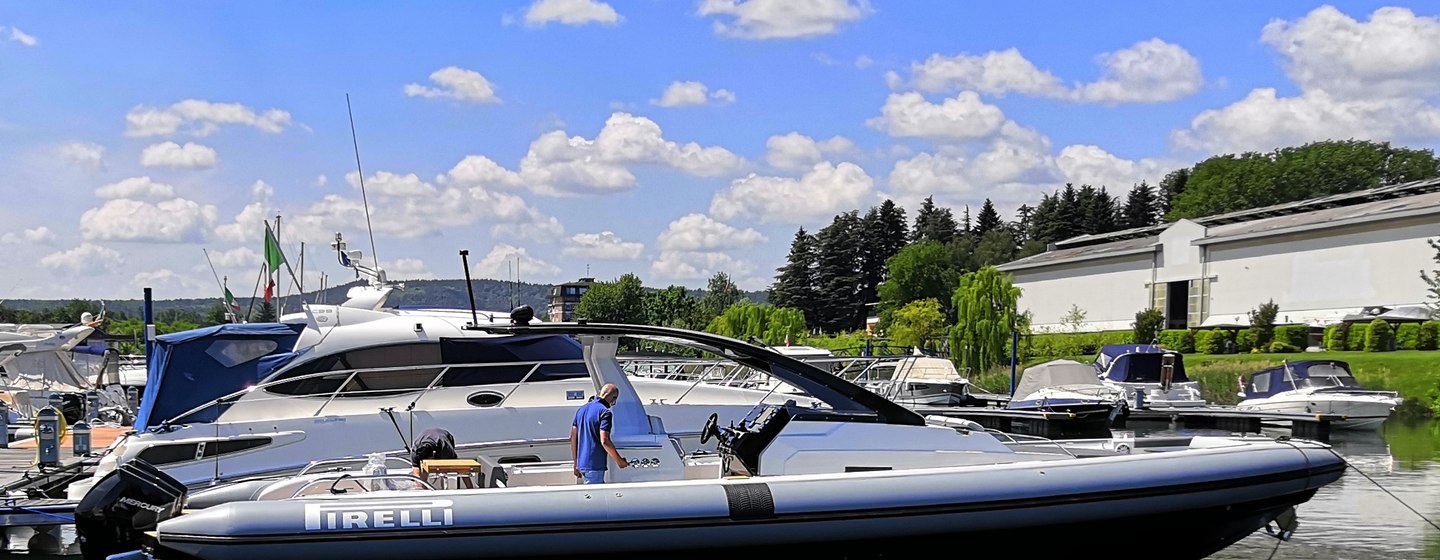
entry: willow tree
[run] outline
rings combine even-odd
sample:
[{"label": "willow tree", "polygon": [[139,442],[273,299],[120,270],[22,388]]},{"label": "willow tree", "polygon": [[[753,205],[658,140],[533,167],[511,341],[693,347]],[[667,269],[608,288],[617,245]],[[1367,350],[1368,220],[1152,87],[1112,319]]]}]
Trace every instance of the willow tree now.
[{"label": "willow tree", "polygon": [[798,309],[774,306],[767,304],[755,304],[747,300],[742,300],[727,308],[704,329],[708,332],[746,340],[753,336],[770,345],[777,345],[798,340],[806,331],[804,314]]},{"label": "willow tree", "polygon": [[1017,307],[1021,289],[1013,286],[1010,276],[990,265],[961,277],[959,287],[953,292],[952,303],[958,319],[950,334],[950,348],[957,366],[974,374],[982,373],[991,367],[1005,363],[1008,357],[1012,331],[1023,330],[1025,318],[1018,311]]}]

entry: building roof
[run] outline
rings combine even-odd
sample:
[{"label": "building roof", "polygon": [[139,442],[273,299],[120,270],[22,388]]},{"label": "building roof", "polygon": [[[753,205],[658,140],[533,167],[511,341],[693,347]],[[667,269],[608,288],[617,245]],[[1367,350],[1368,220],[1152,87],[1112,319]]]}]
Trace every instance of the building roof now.
[{"label": "building roof", "polygon": [[[1437,178],[1247,210],[1198,218],[1189,220],[1206,227],[1206,235],[1193,244],[1204,245],[1408,217],[1440,214],[1440,178]],[[1102,234],[1079,236],[1055,243],[1055,249],[998,266],[1002,272],[1104,258],[1153,252],[1158,244],[1159,234],[1176,224],[1172,222]]]},{"label": "building roof", "polygon": [[[1359,205],[1381,201],[1405,198],[1423,194],[1440,192],[1440,177],[1333,195],[1190,219],[1192,221],[1208,227],[1286,216],[1326,209]],[[1174,223],[1163,223],[1155,225],[1099,234],[1078,236],[1055,242],[1056,247],[1061,249],[1157,235]]]}]

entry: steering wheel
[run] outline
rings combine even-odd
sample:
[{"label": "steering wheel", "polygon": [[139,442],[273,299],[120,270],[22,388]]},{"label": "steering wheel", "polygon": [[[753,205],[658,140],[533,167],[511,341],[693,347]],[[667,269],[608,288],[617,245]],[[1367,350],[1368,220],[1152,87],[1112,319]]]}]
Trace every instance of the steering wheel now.
[{"label": "steering wheel", "polygon": [[705,444],[713,437],[719,437],[718,418],[718,413],[712,413],[708,418],[700,434],[700,443]]}]

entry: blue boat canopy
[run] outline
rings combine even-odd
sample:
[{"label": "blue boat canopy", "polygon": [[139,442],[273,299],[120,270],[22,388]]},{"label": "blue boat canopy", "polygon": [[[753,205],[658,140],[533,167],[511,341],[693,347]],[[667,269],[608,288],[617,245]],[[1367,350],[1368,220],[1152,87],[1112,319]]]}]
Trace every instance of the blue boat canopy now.
[{"label": "blue boat canopy", "polygon": [[1164,356],[1174,356],[1174,368],[1171,382],[1185,382],[1190,381],[1184,372],[1183,355],[1176,351],[1149,344],[1112,344],[1102,346],[1094,363],[1097,374],[1116,382],[1137,383],[1157,383],[1161,381],[1161,370]]},{"label": "blue boat canopy", "polygon": [[147,359],[147,379],[141,405],[134,424],[138,431],[148,431],[168,420],[172,422],[213,420],[219,415],[218,407],[211,407],[181,418],[175,417],[210,401],[253,385],[296,357],[295,347],[304,324],[255,323],[251,324],[226,324],[158,336],[153,346],[153,355]]},{"label": "blue boat canopy", "polygon": [[1272,367],[1250,374],[1244,385],[1245,399],[1253,399],[1270,397],[1282,392],[1303,388],[1316,387],[1326,388],[1337,387],[1358,388],[1359,384],[1352,375],[1347,363],[1339,360],[1301,360]]}]

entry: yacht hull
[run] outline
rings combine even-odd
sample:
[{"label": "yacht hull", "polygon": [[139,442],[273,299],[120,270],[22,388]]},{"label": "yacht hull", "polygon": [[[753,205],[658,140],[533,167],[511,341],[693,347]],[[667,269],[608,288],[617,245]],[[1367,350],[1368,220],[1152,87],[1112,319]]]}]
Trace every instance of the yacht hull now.
[{"label": "yacht hull", "polygon": [[1345,418],[1331,422],[1332,429],[1358,430],[1378,430],[1391,415],[1397,403],[1392,398],[1370,395],[1350,395],[1335,393],[1283,393],[1272,397],[1244,401],[1236,405],[1241,410],[1294,414],[1315,414],[1338,415]]}]

